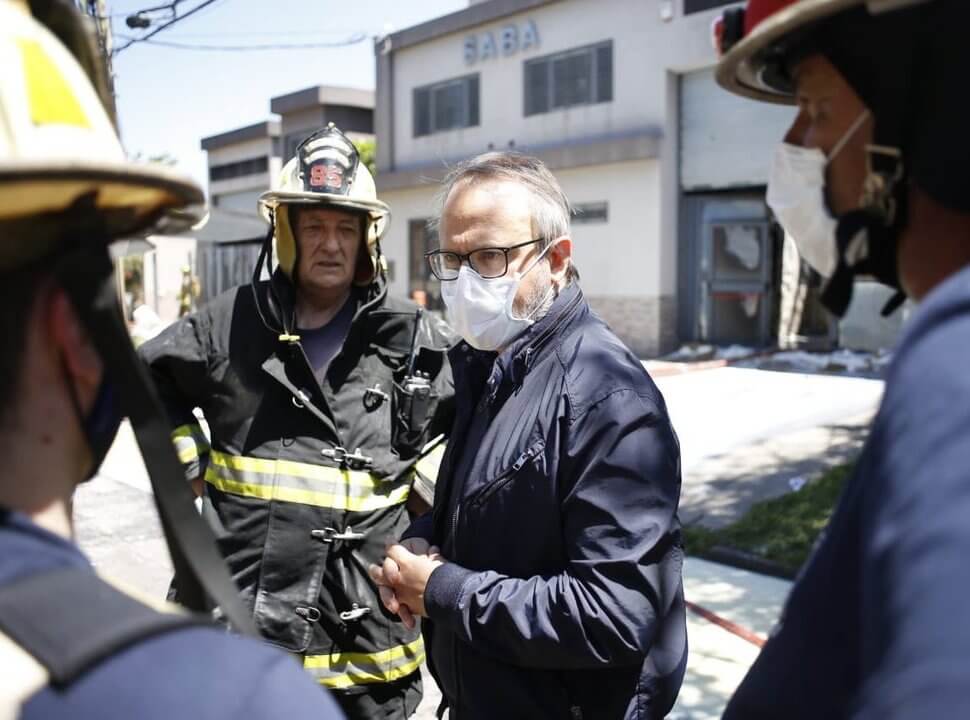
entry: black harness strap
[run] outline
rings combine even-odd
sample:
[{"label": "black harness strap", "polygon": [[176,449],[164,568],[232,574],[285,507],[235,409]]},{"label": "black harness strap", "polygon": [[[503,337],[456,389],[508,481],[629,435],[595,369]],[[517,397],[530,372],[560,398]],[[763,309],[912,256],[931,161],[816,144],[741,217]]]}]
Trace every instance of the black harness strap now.
[{"label": "black harness strap", "polygon": [[0,588],[0,629],[48,670],[52,686],[64,687],[104,660],[152,636],[192,626],[212,625],[203,616],[160,612],[145,605],[110,585],[87,568],[72,567],[32,575]]},{"label": "black harness strap", "polygon": [[153,495],[174,566],[180,602],[192,610],[204,612],[216,604],[237,633],[259,637],[251,613],[244,605],[223,558],[217,548],[214,535],[195,509],[192,495],[170,438],[164,411],[145,368],[136,355],[126,330],[117,300],[113,276],[113,266],[106,249],[81,248],[63,257],[59,270],[60,281],[72,300],[106,366],[109,375],[118,386],[122,408],[129,417],[152,484]]}]

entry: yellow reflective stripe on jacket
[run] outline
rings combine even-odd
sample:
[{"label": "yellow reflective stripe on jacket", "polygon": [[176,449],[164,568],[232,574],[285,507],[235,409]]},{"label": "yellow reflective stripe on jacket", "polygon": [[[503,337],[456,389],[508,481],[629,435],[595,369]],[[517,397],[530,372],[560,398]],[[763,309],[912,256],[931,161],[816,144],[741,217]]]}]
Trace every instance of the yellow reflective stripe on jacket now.
[{"label": "yellow reflective stripe on jacket", "polygon": [[180,461],[184,464],[192,462],[210,450],[210,446],[205,434],[200,425],[196,424],[186,424],[178,427],[170,434]]},{"label": "yellow reflective stripe on jacket", "polygon": [[304,657],[304,669],[323,686],[334,689],[348,688],[356,685],[391,682],[407,676],[418,670],[425,657],[424,641],[420,637],[412,643],[373,653],[334,653],[323,655],[309,655]]},{"label": "yellow reflective stripe on jacket", "polygon": [[230,455],[212,450],[205,481],[223,492],[269,500],[276,500],[357,512],[372,511],[406,502],[410,487],[406,482],[385,483],[369,473],[285,460],[274,460]]}]

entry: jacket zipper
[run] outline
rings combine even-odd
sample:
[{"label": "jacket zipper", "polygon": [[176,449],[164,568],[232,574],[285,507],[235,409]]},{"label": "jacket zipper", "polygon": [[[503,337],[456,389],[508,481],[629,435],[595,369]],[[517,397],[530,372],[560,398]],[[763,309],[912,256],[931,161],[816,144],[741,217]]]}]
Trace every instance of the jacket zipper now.
[{"label": "jacket zipper", "polygon": [[492,495],[511,481],[516,473],[543,450],[545,446],[543,442],[538,442],[521,454],[511,467],[502,473],[489,485],[484,488],[474,497],[468,501],[470,505],[476,506],[482,504],[489,499]]}]

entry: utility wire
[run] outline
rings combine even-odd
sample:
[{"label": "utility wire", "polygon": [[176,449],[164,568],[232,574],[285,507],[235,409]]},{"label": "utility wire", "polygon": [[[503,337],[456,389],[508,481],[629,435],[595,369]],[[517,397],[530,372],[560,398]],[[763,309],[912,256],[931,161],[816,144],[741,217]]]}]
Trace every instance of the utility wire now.
[{"label": "utility wire", "polygon": [[157,6],[138,10],[131,12],[113,12],[102,16],[98,16],[97,20],[104,20],[116,18],[125,18],[135,15],[150,14],[166,10],[175,12],[177,6],[186,0],[174,0],[172,2]]},{"label": "utility wire", "polygon": [[[137,42],[144,42],[176,23],[187,18],[219,0],[205,0],[182,15],[177,15],[167,22],[143,36],[135,38],[131,38],[122,46],[114,50],[115,55],[126,49]],[[176,0],[171,4],[171,8],[174,14],[176,5],[184,0]]]},{"label": "utility wire", "polygon": [[200,51],[257,51],[307,49],[319,49],[343,47],[354,45],[364,41],[368,36],[364,33],[357,33],[344,40],[329,42],[290,43],[268,44],[234,45],[223,45],[193,44],[170,41],[128,38],[133,41],[143,41],[150,45],[178,49]]}]

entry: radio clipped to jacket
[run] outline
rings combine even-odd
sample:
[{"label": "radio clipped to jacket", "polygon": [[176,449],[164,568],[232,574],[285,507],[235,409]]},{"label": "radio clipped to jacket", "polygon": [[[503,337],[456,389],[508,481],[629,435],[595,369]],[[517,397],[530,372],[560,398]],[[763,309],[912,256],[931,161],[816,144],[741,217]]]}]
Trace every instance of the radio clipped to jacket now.
[{"label": "radio clipped to jacket", "polygon": [[433,391],[430,371],[419,369],[420,351],[418,337],[424,311],[419,307],[415,314],[415,319],[407,362],[403,378],[394,384],[392,404],[393,421],[392,430],[392,445],[402,458],[412,457],[419,452],[423,444],[423,439],[432,415],[433,405],[438,396]]}]

